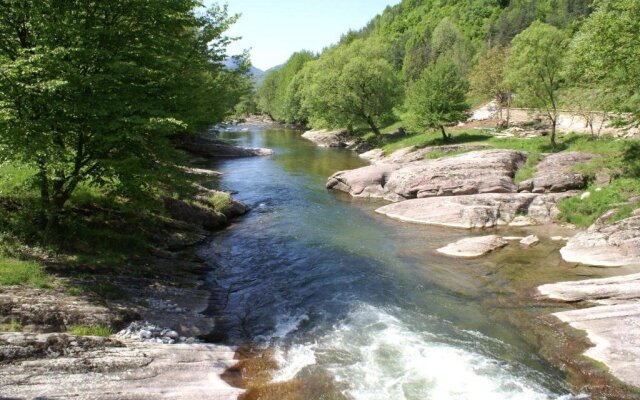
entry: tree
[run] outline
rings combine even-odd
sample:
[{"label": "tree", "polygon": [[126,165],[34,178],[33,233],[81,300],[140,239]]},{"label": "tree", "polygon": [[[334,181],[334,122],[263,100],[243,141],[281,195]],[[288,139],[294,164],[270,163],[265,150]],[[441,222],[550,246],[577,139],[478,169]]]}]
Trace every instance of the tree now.
[{"label": "tree", "polygon": [[393,108],[400,100],[402,93],[402,86],[399,78],[386,58],[388,50],[382,42],[357,40],[348,46],[336,48],[326,53],[319,59],[308,64],[304,71],[302,90],[303,106],[309,116],[313,126],[343,127],[368,126],[376,135],[380,135],[380,125],[393,117]]},{"label": "tree", "polygon": [[558,92],[562,83],[561,75],[563,66],[563,59],[567,46],[567,39],[561,31],[550,25],[537,21],[513,39],[512,45],[507,67],[507,80],[514,88],[520,102],[530,107],[542,110],[546,113],[552,125],[552,129],[550,139],[552,147],[556,149],[556,128],[558,116]]},{"label": "tree", "polygon": [[502,119],[502,107],[510,105],[511,90],[505,80],[505,68],[508,55],[508,49],[500,45],[491,48],[484,56],[482,56],[470,74],[470,83],[472,92],[478,96],[491,96],[497,103],[499,107],[500,117]]},{"label": "tree", "polygon": [[447,58],[441,58],[423,72],[422,76],[409,90],[406,101],[406,106],[410,121],[413,127],[421,129],[440,128],[444,141],[449,141],[450,137],[445,130],[446,125],[458,122],[466,118],[470,106],[466,101],[466,94],[469,87],[468,83],[461,74],[454,62]]},{"label": "tree", "polygon": [[168,137],[178,132],[191,132],[223,118],[242,90],[232,86],[242,81],[243,71],[228,72],[221,64],[229,39],[222,34],[234,20],[224,9],[216,6],[198,15],[194,10],[201,5],[195,0],[172,0],[100,2],[81,0],[13,0],[0,2],[0,159],[32,166],[38,171],[35,180],[40,192],[40,222],[47,231],[54,231],[59,224],[61,214],[67,202],[80,183],[100,186],[128,196],[145,193],[156,184],[166,179],[165,168],[175,156]]},{"label": "tree", "polygon": [[600,92],[616,93],[616,97],[606,96],[610,109],[633,112],[640,120],[640,43],[638,36],[640,29],[640,2],[633,0],[606,0],[598,3],[599,7],[585,23],[572,42],[570,47],[567,72],[574,84],[601,88]]}]

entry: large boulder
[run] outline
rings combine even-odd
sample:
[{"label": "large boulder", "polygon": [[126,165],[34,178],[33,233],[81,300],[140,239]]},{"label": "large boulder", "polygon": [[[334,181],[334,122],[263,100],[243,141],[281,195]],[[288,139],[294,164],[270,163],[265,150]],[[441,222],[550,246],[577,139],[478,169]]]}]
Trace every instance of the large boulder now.
[{"label": "large boulder", "polygon": [[338,190],[348,193],[354,197],[371,198],[382,198],[386,195],[385,185],[391,173],[400,167],[399,165],[387,164],[375,164],[354,170],[342,171],[336,173],[330,177],[326,185],[328,189]]},{"label": "large boulder", "polygon": [[248,148],[236,146],[204,135],[177,135],[172,138],[175,147],[195,155],[208,158],[235,158],[261,156],[266,156],[274,154],[271,149],[257,148]]},{"label": "large boulder", "polygon": [[446,246],[437,250],[440,253],[454,257],[465,258],[474,258],[482,256],[506,246],[510,243],[502,238],[495,235],[490,235],[488,236],[466,238]]},{"label": "large boulder", "polygon": [[420,148],[413,146],[404,148],[397,150],[388,156],[376,159],[372,162],[382,163],[406,164],[424,160],[431,153],[443,153],[442,157],[434,157],[437,158],[441,158],[458,153],[483,150],[488,147],[484,145],[466,145],[455,145],[433,146]]},{"label": "large boulder", "polygon": [[339,172],[330,177],[327,187],[331,189],[340,190],[350,193],[366,193],[368,197],[378,197],[393,201],[438,196],[453,196],[483,193],[511,193],[517,190],[513,177],[518,169],[526,160],[526,153],[508,150],[487,150],[485,151],[476,151],[438,159],[412,162],[407,164],[397,163],[381,163],[356,170]]},{"label": "large boulder", "polygon": [[560,250],[564,260],[588,265],[606,267],[614,267],[630,265],[640,265],[640,216],[636,216],[611,224],[595,224],[586,231],[579,233],[569,240],[566,246]]},{"label": "large boulder", "polygon": [[228,225],[228,218],[224,214],[204,205],[196,203],[191,203],[166,197],[164,201],[165,207],[171,218],[201,227],[208,230],[216,230],[224,228]]},{"label": "large boulder", "polygon": [[302,137],[313,142],[321,147],[347,147],[347,133],[344,131],[313,130],[312,130],[304,133]]},{"label": "large boulder", "polygon": [[392,201],[439,196],[454,196],[484,193],[509,193],[517,191],[517,186],[513,183],[513,178],[517,170],[526,160],[526,154],[521,152],[506,150],[488,150],[471,152],[449,157],[412,163],[407,165],[391,174],[385,188],[388,194],[386,198]]},{"label": "large boulder", "polygon": [[494,193],[460,196],[435,197],[416,199],[395,203],[379,208],[376,212],[401,221],[432,225],[436,225],[467,229],[480,228],[488,228],[509,224],[517,218],[524,215],[530,217],[536,223],[547,223],[552,221],[559,211],[551,204],[557,204],[561,199],[577,193],[547,194],[510,193],[506,194]]},{"label": "large boulder", "polygon": [[578,190],[587,186],[587,176],[574,170],[575,166],[593,160],[596,156],[591,154],[578,152],[564,152],[547,156],[544,160],[539,163],[532,179],[520,183],[519,188],[520,191],[530,191],[536,193],[563,192],[570,190]]}]

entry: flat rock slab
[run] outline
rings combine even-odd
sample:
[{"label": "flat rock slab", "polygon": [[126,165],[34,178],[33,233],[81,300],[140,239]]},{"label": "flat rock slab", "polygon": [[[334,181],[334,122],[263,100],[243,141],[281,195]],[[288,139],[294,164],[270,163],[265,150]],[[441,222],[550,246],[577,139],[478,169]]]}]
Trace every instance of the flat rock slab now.
[{"label": "flat rock slab", "polygon": [[345,131],[312,130],[304,133],[302,137],[313,142],[321,147],[347,147],[347,136]]},{"label": "flat rock slab", "polygon": [[565,261],[595,266],[610,267],[616,267],[630,265],[640,265],[640,216],[636,216],[608,225],[595,224],[586,231],[579,233],[569,240],[566,246],[561,249],[561,255]]},{"label": "flat rock slab", "polygon": [[538,290],[541,294],[547,297],[568,302],[588,301],[600,305],[595,307],[556,313],[555,316],[577,329],[586,331],[590,340],[595,346],[586,351],[585,355],[606,364],[613,375],[627,384],[640,387],[640,274],[628,275],[602,279],[595,279],[573,282],[564,282],[540,286]]},{"label": "flat rock slab", "polygon": [[[173,399],[196,400],[202,399],[235,400],[243,391],[229,386],[219,377],[225,370],[235,364],[233,348],[203,344],[192,344],[167,345],[125,341],[124,346],[85,346],[72,353],[52,354],[48,357],[33,359],[27,358],[0,365],[0,397],[25,399],[38,398],[66,398],[111,400],[120,399]],[[20,342],[20,334],[1,334],[0,341]],[[25,339],[48,342],[52,339],[42,335]]]},{"label": "flat rock slab", "polygon": [[466,238],[446,246],[437,250],[439,252],[446,255],[463,258],[476,258],[490,253],[508,245],[508,241],[495,235],[491,235],[487,236]]},{"label": "flat rock slab", "polygon": [[574,170],[576,165],[587,163],[597,157],[593,154],[577,152],[563,152],[550,155],[539,163],[532,179],[520,183],[519,190],[524,190],[536,193],[563,192],[570,190],[578,190],[587,186],[587,176]]},{"label": "flat rock slab", "polygon": [[[339,171],[328,179],[327,188],[344,191],[353,195],[364,192],[392,201],[402,201],[408,199],[442,196],[453,196],[483,193],[513,193],[518,191],[513,178],[518,169],[523,165],[527,157],[525,153],[509,150],[486,150],[484,151],[474,151],[458,155],[432,160],[415,161],[407,164],[391,162],[378,163],[363,170]],[[370,185],[374,185],[372,189],[366,189]],[[408,156],[404,153],[400,158]]]},{"label": "flat rock slab", "polygon": [[262,156],[268,156],[273,154],[272,149],[258,148],[248,148],[236,146],[208,136],[200,135],[181,135],[173,138],[173,142],[176,147],[198,156],[209,158],[236,158]]},{"label": "flat rock slab", "polygon": [[392,204],[379,208],[376,212],[401,221],[432,225],[436,225],[467,229],[480,228],[489,228],[508,224],[518,216],[524,214],[529,216],[539,223],[551,222],[558,214],[557,204],[561,199],[572,195],[571,193],[559,194],[513,194],[483,194],[464,196],[436,197],[410,200]]}]

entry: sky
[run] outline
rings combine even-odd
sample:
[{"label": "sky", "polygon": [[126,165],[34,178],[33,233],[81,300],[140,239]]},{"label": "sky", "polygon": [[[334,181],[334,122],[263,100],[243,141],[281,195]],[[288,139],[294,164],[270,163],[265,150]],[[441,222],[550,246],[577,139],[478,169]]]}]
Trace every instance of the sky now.
[{"label": "sky", "polygon": [[[386,6],[399,3],[401,0],[226,0],[230,12],[242,14],[241,19],[227,32],[231,36],[242,36],[241,40],[232,44],[229,49],[230,55],[240,54],[245,49],[251,49],[251,59],[254,66],[263,70],[282,64],[295,52],[301,50],[321,51],[325,47],[337,42],[342,34],[351,29],[361,29],[376,15],[382,13]],[[214,0],[207,0],[206,4],[211,4]],[[219,0],[220,5],[225,0]]]}]

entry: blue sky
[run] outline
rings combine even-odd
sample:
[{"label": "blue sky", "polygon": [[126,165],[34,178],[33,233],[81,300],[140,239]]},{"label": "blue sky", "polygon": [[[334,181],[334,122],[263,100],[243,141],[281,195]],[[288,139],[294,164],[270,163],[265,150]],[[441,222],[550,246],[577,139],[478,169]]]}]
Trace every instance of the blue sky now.
[{"label": "blue sky", "polygon": [[[260,69],[267,69],[285,62],[293,52],[304,49],[318,52],[323,48],[338,41],[341,35],[350,29],[358,29],[366,25],[369,20],[384,10],[387,5],[397,4],[401,0],[227,0],[231,13],[241,13],[242,17],[228,33],[232,36],[242,36],[242,40],[233,44],[230,49],[230,54],[239,54],[242,50],[251,48],[251,56],[253,64]],[[211,4],[214,0],[207,0],[206,4]]]}]

